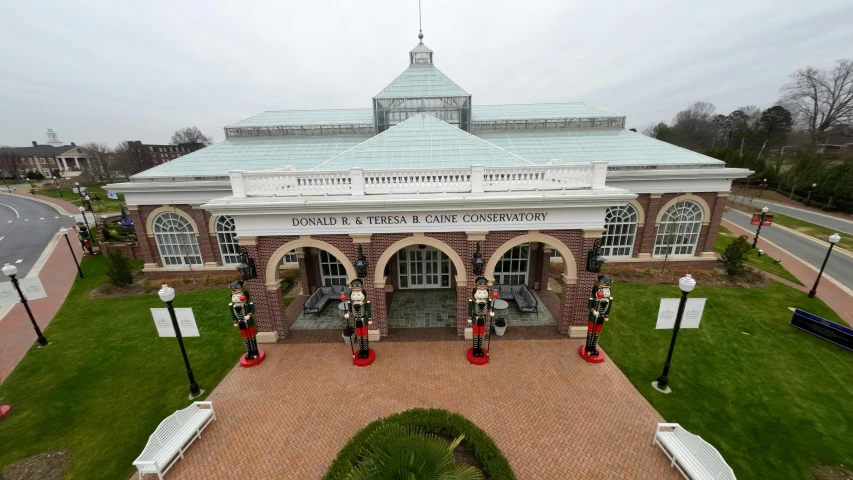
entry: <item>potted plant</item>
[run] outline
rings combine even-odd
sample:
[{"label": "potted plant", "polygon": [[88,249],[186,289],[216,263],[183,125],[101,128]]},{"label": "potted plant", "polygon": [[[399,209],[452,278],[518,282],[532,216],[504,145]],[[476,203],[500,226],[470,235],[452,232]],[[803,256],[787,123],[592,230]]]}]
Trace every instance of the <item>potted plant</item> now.
[{"label": "potted plant", "polygon": [[496,335],[503,336],[505,333],[507,326],[506,320],[502,317],[496,317],[494,321],[494,327]]}]

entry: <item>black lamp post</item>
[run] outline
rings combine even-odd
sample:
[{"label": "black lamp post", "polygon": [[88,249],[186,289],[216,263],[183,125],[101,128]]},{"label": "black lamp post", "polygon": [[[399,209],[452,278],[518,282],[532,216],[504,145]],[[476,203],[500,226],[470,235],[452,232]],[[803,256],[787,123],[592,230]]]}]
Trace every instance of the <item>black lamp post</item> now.
[{"label": "black lamp post", "polygon": [[759,222],[752,246],[752,249],[755,249],[759,238],[761,228],[765,220],[766,215],[770,209],[766,206],[762,208],[761,213],[760,221]]},{"label": "black lamp post", "polygon": [[808,193],[805,203],[806,206],[810,206],[810,197],[813,191],[817,186],[816,183],[813,183]]},{"label": "black lamp post", "polygon": [[19,283],[16,277],[17,273],[17,268],[13,265],[6,263],[2,268],[2,273],[10,277],[11,281],[15,287],[27,313],[37,335],[38,344],[43,347],[48,345],[48,341],[44,336],[36,322],[28,305],[28,302],[19,285]]},{"label": "black lamp post", "polygon": [[760,185],[759,198],[761,198],[764,190],[765,190],[768,185],[767,183],[768,179],[766,178],[764,178],[762,184]]},{"label": "black lamp post", "polygon": [[80,278],[85,278],[78,260],[77,259],[69,240],[68,235],[69,230],[66,228],[60,228],[60,232],[65,238],[67,243],[70,250],[79,274]]},{"label": "black lamp post", "polygon": [[167,309],[169,313],[174,331],[180,347],[190,384],[190,398],[195,398],[203,393],[196,382],[188,359],[174,309],[172,303],[175,297],[175,293],[174,289],[164,284],[158,292],[158,295],[162,301],[166,303]]},{"label": "black lamp post", "polygon": [[677,335],[681,326],[683,314],[685,309],[688,294],[695,288],[696,282],[690,274],[687,274],[679,280],[679,287],[682,292],[682,296],[679,305],[667,358],[662,374],[652,385],[658,390],[668,394],[672,391],[667,387],[668,380],[668,375]]},{"label": "black lamp post", "polygon": [[368,270],[368,262],[363,252],[362,246],[359,245],[357,253],[357,259],[354,265],[358,278],[366,278]]},{"label": "black lamp post", "polygon": [[478,241],[476,245],[476,250],[474,254],[472,260],[472,270],[475,275],[479,277],[483,275],[485,268],[486,263],[483,258],[482,254],[480,250],[480,244]]},{"label": "black lamp post", "polygon": [[839,242],[841,238],[838,233],[835,233],[830,236],[828,240],[830,244],[818,275],[814,284],[808,295],[809,298],[814,298],[816,294],[816,290],[832,250],[835,244]]},{"label": "black lamp post", "polygon": [[83,197],[82,190],[81,186],[80,186],[79,182],[75,182],[75,186],[77,190],[78,195],[82,198]]},{"label": "black lamp post", "polygon": [[[86,249],[88,254],[90,255],[94,254],[92,247],[93,242],[94,244],[94,239],[92,235],[91,229],[88,223],[86,215],[86,211],[84,206],[77,207],[81,213],[83,217],[89,239],[89,245],[83,245]],[[94,213],[93,216],[94,218]]]}]

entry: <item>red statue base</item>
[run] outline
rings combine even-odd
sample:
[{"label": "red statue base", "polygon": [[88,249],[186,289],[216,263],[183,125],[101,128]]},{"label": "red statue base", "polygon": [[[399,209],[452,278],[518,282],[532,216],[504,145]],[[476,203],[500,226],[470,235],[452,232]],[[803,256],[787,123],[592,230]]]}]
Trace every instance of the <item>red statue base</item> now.
[{"label": "red statue base", "polygon": [[368,349],[368,358],[358,358],[357,353],[353,355],[353,364],[356,366],[363,367],[371,365],[374,362],[376,357],[375,353],[372,349]]},{"label": "red statue base", "polygon": [[0,405],[0,419],[1,419],[5,418],[8,414],[11,408],[9,405]]},{"label": "red statue base", "polygon": [[485,356],[479,357],[474,357],[473,352],[473,347],[467,350],[467,358],[470,363],[474,365],[486,365],[489,361],[489,352],[484,347],[483,351]]},{"label": "red statue base", "polygon": [[600,346],[596,347],[600,354],[593,356],[587,356],[585,349],[585,345],[580,345],[578,352],[580,357],[586,361],[590,363],[602,363],[605,359],[605,353]]},{"label": "red statue base", "polygon": [[258,365],[264,361],[265,357],[265,353],[263,350],[259,350],[259,354],[258,358],[251,360],[247,360],[244,353],[241,357],[239,361],[241,367],[246,368],[250,368]]}]

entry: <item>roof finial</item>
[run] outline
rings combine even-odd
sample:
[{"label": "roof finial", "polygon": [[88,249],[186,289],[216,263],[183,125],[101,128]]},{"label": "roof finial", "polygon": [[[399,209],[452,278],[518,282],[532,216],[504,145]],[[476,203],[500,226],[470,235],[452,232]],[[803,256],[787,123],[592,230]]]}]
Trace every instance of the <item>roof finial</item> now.
[{"label": "roof finial", "polygon": [[421,0],[419,0],[419,32],[418,37],[421,42],[423,38],[422,27],[422,21],[421,4]]}]

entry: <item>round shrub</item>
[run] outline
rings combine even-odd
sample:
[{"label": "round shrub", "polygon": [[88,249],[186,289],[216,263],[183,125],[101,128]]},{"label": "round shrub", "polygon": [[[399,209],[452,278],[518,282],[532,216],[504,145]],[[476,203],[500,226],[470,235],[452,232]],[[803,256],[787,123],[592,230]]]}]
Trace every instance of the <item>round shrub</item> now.
[{"label": "round shrub", "polygon": [[370,435],[378,428],[389,423],[405,427],[415,427],[425,432],[448,438],[455,438],[464,435],[461,446],[479,462],[486,477],[493,480],[516,480],[508,461],[491,438],[471,421],[458,414],[439,409],[411,409],[372,422],[355,434],[341,450],[330,466],[324,478],[326,480],[344,480],[355,465],[359,463],[362,449]]}]

